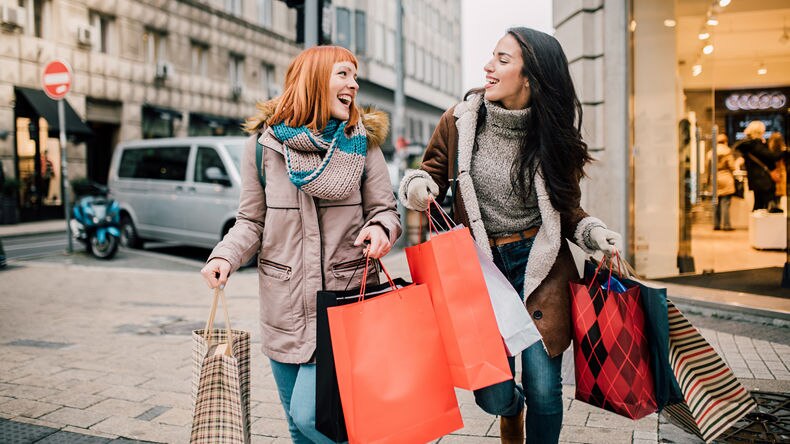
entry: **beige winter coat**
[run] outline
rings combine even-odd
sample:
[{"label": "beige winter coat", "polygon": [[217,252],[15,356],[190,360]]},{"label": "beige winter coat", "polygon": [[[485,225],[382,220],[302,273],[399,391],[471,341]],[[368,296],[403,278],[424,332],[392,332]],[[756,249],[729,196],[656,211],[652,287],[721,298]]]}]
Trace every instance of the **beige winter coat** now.
[{"label": "beige winter coat", "polygon": [[[359,287],[362,273],[360,261],[364,263],[363,246],[355,247],[353,242],[364,227],[375,223],[384,228],[393,244],[401,233],[400,221],[386,163],[378,143],[386,137],[388,126],[386,115],[380,112],[367,112],[362,116],[368,135],[368,149],[361,188],[343,200],[331,201],[314,198],[295,187],[288,179],[282,145],[263,122],[271,115],[276,103],[270,102],[259,106],[261,111],[253,128],[257,132],[247,140],[241,169],[242,189],[237,219],[234,226],[212,252],[210,258],[218,257],[228,260],[234,270],[251,259],[259,250],[258,259],[260,318],[263,351],[266,356],[283,363],[307,363],[313,358],[316,341],[316,291]],[[265,189],[260,185],[255,152],[257,140],[264,146],[263,162],[266,181]],[[371,268],[370,282],[378,282],[378,274]]]},{"label": "beige winter coat", "polygon": [[731,149],[727,146],[722,144],[718,144],[716,149],[717,153],[717,196],[724,196],[733,195],[735,192],[735,188],[733,172],[735,171],[735,160]]}]

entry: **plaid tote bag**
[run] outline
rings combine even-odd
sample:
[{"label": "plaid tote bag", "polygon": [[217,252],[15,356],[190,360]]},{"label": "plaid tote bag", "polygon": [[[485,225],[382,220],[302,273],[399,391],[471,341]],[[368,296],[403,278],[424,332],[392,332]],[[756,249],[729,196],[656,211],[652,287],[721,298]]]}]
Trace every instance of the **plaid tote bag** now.
[{"label": "plaid tote bag", "polygon": [[[194,409],[190,443],[195,444],[243,444],[250,443],[250,332],[231,329],[225,296],[223,290],[215,289],[211,310],[205,329],[193,331],[193,378],[192,395],[194,402]],[[213,325],[218,303],[221,297],[227,329],[214,329]]]}]

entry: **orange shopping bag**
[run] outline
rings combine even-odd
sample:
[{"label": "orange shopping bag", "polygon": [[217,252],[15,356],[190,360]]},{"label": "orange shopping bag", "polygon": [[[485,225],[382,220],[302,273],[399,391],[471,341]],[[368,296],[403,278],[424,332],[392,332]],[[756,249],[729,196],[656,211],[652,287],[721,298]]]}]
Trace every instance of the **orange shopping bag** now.
[{"label": "orange shopping bag", "polygon": [[[417,284],[427,284],[435,310],[441,333],[453,383],[457,387],[470,390],[474,390],[513,378],[507,359],[507,352],[499,330],[483,273],[478,258],[475,245],[468,228],[462,227],[432,236],[428,241],[405,249],[413,281]],[[430,232],[436,231],[429,217]],[[448,225],[453,225],[447,220]]]},{"label": "orange shopping bag", "polygon": [[423,285],[410,285],[370,299],[364,299],[366,276],[363,275],[360,302],[328,308],[327,312],[340,396],[350,443],[404,443],[427,442],[464,427],[448,368],[439,331],[427,287]]}]

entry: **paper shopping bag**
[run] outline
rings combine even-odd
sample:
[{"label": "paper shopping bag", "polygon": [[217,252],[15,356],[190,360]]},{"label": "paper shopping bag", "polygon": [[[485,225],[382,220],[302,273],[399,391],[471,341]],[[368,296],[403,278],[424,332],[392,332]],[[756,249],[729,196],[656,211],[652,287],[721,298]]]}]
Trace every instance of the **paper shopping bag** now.
[{"label": "paper shopping bag", "polygon": [[639,419],[657,410],[649,349],[644,331],[645,319],[638,286],[625,289],[612,284],[612,270],[601,270],[600,265],[592,276],[586,276],[582,283],[571,282],[571,310],[573,329],[574,360],[576,380],[576,399],[632,419]]},{"label": "paper shopping bag", "polygon": [[405,249],[411,274],[415,283],[426,284],[429,289],[450,367],[453,383],[456,387],[473,390],[492,385],[512,378],[507,358],[507,351],[502,340],[482,269],[477,257],[476,248],[468,228],[463,227],[432,236],[428,241]]},{"label": "paper shopping bag", "polygon": [[528,312],[522,299],[506,277],[489,257],[475,244],[477,254],[493,309],[500,334],[505,344],[509,356],[514,356],[541,339],[541,335]]},{"label": "paper shopping bag", "polygon": [[[193,330],[193,385],[192,396],[194,403],[193,417],[190,440],[190,444],[241,444],[250,443],[250,332],[231,329],[224,292],[216,289],[214,295],[212,306],[206,326],[203,330]],[[212,326],[220,297],[225,311],[226,329],[216,329]]]},{"label": "paper shopping bag", "polygon": [[[337,291],[318,291],[317,296],[316,331],[316,429],[335,442],[343,442],[348,440],[346,427],[342,409],[332,346],[327,309],[331,307],[346,305],[351,303],[358,302],[361,288],[351,290]],[[385,293],[392,289],[388,282],[383,284],[372,286],[366,286],[364,298],[368,299]],[[410,285],[404,279],[394,279],[394,284],[400,288]]]},{"label": "paper shopping bag", "polygon": [[411,285],[373,298],[327,309],[339,390],[350,443],[391,443],[428,442],[464,426],[452,384],[439,330],[427,287],[423,285]]}]

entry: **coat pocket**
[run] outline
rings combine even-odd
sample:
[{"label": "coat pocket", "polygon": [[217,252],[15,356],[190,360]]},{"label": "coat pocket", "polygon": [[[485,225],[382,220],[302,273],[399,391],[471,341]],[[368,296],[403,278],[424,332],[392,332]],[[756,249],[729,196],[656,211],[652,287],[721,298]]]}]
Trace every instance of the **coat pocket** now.
[{"label": "coat pocket", "polygon": [[265,326],[276,330],[290,332],[296,329],[293,307],[293,296],[291,286],[292,267],[265,259],[259,259],[259,266],[261,293],[261,320]]},{"label": "coat pocket", "polygon": [[[347,289],[360,288],[366,260],[363,256],[362,258],[336,263],[331,267],[331,271],[336,283],[333,287],[340,289],[349,288]],[[368,264],[368,283],[378,283],[378,270],[373,260]]]}]

